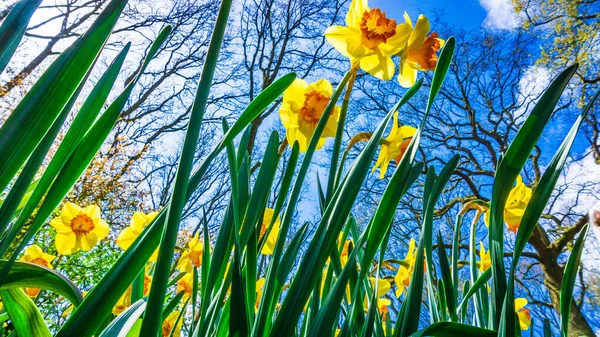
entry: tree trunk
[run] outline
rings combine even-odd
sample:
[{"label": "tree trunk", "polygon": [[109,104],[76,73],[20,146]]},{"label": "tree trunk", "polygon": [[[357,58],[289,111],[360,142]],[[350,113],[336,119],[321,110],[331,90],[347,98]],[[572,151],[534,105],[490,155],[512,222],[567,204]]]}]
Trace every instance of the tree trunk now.
[{"label": "tree trunk", "polygon": [[[540,264],[545,277],[544,283],[550,295],[553,307],[560,315],[560,295],[564,272],[564,268],[557,263],[558,253],[553,251],[550,247],[550,242],[545,232],[537,225],[529,241],[536,250],[540,258]],[[571,311],[569,319],[569,336],[574,337],[587,336],[595,336],[595,334],[578,306],[573,301],[571,304]]]}]

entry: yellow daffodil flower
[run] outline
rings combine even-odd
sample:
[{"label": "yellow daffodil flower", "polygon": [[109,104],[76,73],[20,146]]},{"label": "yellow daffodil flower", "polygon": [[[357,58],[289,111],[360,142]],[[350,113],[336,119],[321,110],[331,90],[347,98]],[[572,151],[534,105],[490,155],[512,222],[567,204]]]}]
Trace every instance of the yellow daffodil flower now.
[{"label": "yellow daffodil flower", "polygon": [[132,287],[130,285],[128,288],[122,295],[114,306],[112,310],[113,315],[118,315],[120,314],[128,308],[131,304]]},{"label": "yellow daffodil flower", "polygon": [[[146,214],[139,212],[135,212],[132,217],[129,226],[122,231],[117,238],[116,242],[122,249],[127,250],[142,232],[145,227],[151,223],[154,218],[158,215],[158,212],[153,212]],[[158,247],[149,260],[155,263],[158,255]]]},{"label": "yellow daffodil flower", "polygon": [[353,240],[346,240],[340,254],[340,263],[342,268],[345,266],[348,261],[349,257],[349,246],[352,241]]},{"label": "yellow daffodil flower", "polygon": [[391,57],[401,51],[405,46],[412,29],[408,23],[397,24],[395,20],[387,18],[385,13],[378,8],[370,9],[367,0],[353,0],[346,16],[346,26],[332,26],[327,29],[324,35],[330,44],[343,55],[349,58],[352,63],[358,62],[363,70],[380,79],[389,80],[394,76],[394,64]]},{"label": "yellow daffodil flower", "polygon": [[[378,310],[380,314],[384,315],[389,311],[388,306],[392,305],[391,304],[391,302],[389,299],[381,297],[383,298],[377,298],[377,304]],[[365,296],[364,301],[363,303],[365,312],[367,312],[369,308],[369,305],[367,296]]]},{"label": "yellow daffodil flower", "polygon": [[404,261],[410,265],[408,267],[402,264],[400,265],[397,273],[394,279],[397,288],[396,291],[396,297],[400,297],[403,293],[406,290],[404,289],[409,287],[416,259],[416,241],[411,238],[408,249],[407,254]]},{"label": "yellow daffodil flower", "polygon": [[516,298],[514,304],[515,302],[515,311],[517,314],[519,319],[520,329],[523,330],[528,330],[530,326],[531,322],[531,315],[528,309],[524,308],[528,303],[528,301],[524,298]]},{"label": "yellow daffodil flower", "polygon": [[104,220],[100,218],[100,209],[97,205],[92,205],[82,208],[73,203],[67,203],[63,206],[60,217],[51,220],[50,225],[57,231],[56,240],[56,248],[58,253],[64,255],[69,255],[80,251],[89,251],[99,241],[105,238],[108,234],[110,230],[109,226]]},{"label": "yellow daffodil flower", "polygon": [[485,248],[482,242],[480,240],[480,254],[479,252],[480,257],[479,270],[482,273],[486,271],[487,269],[491,267],[491,263],[490,252],[486,252]]},{"label": "yellow daffodil flower", "polygon": [[259,309],[260,301],[261,298],[263,293],[263,289],[266,281],[264,277],[259,279],[258,279],[256,283],[256,294],[255,309],[255,313],[257,313]]},{"label": "yellow daffodil flower", "polygon": [[167,337],[171,336],[175,337],[179,337],[181,328],[182,327],[183,319],[180,319],[176,327],[175,324],[180,313],[179,311],[174,311],[164,320],[162,324],[161,335],[163,337]]},{"label": "yellow daffodil flower", "polygon": [[185,272],[191,274],[194,266],[198,268],[201,266],[202,262],[203,247],[204,243],[199,239],[199,234],[197,233],[188,243],[188,248],[183,252],[178,261],[177,267],[181,272]]},{"label": "yellow daffodil flower", "polygon": [[[389,281],[385,279],[380,278],[377,283],[378,283],[378,290],[377,297],[382,297],[387,294],[387,292],[391,289],[391,285]],[[374,290],[375,286],[375,282],[377,281],[375,277],[371,277],[369,279],[372,287]]]},{"label": "yellow daffodil flower", "polygon": [[[532,195],[532,189],[528,187],[524,184],[520,174],[517,178],[516,183],[509,194],[504,210],[504,220],[509,230],[516,234],[520,225],[521,220]],[[489,212],[487,210],[484,218],[486,226],[489,227]]]},{"label": "yellow daffodil flower", "polygon": [[[23,256],[19,260],[19,261],[32,263],[38,265],[48,268],[53,269],[51,263],[55,258],[55,256],[43,252],[43,250],[38,246],[34,244],[26,248]],[[25,293],[30,297],[34,297],[38,295],[41,289],[38,288],[24,288]]]},{"label": "yellow daffodil flower", "polygon": [[[306,152],[311,138],[320,119],[326,107],[330,100],[333,90],[329,81],[321,79],[309,85],[307,82],[301,79],[295,79],[293,83],[286,89],[283,95],[283,100],[279,112],[282,123],[286,130],[286,138],[291,147],[298,140],[300,152]],[[334,137],[337,130],[337,125],[341,108],[336,105],[333,110],[329,118],[317,146],[317,150],[323,147],[326,137]]]},{"label": "yellow daffodil flower", "polygon": [[[269,233],[261,251],[262,255],[269,255],[273,254],[277,238],[279,234],[280,226],[280,219],[278,215]],[[268,227],[273,220],[274,210],[270,208],[266,208],[264,214],[263,219],[261,225],[259,240],[261,240],[267,231]]]},{"label": "yellow daffodil flower", "polygon": [[194,274],[190,273],[185,274],[182,278],[178,280],[176,292],[178,293],[183,292],[184,294],[181,302],[184,303],[188,299],[189,299],[192,293],[193,289],[193,275]]},{"label": "yellow daffodil flower", "polygon": [[408,88],[415,84],[417,76],[417,71],[430,71],[435,69],[438,59],[436,52],[443,47],[445,41],[439,38],[437,33],[434,32],[427,36],[430,30],[430,24],[428,20],[424,15],[420,15],[414,28],[411,20],[407,13],[404,13],[405,19],[411,30],[407,45],[399,54],[401,59],[400,66],[400,72],[398,78],[400,84],[404,87]]},{"label": "yellow daffodil flower", "polygon": [[398,165],[404,154],[412,138],[416,132],[415,128],[408,126],[398,126],[398,111],[394,114],[392,130],[389,135],[381,142],[381,147],[378,159],[372,170],[373,173],[380,166],[380,179],[383,179],[387,170],[390,161],[394,159],[397,165]]}]

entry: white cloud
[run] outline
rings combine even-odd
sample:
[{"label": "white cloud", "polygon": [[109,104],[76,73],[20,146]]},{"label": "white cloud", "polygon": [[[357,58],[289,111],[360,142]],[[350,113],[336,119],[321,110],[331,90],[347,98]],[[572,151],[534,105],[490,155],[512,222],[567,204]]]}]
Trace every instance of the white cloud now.
[{"label": "white cloud", "polygon": [[515,118],[519,121],[523,121],[527,117],[533,106],[545,89],[549,84],[551,80],[551,73],[547,68],[539,66],[532,66],[524,70],[523,74],[520,79],[518,85],[519,96],[518,99],[520,106],[514,113]]},{"label": "white cloud", "polygon": [[486,10],[487,14],[484,24],[490,25],[491,27],[499,29],[513,29],[517,27],[518,23],[516,15],[510,2],[510,0],[479,0],[481,6]]}]

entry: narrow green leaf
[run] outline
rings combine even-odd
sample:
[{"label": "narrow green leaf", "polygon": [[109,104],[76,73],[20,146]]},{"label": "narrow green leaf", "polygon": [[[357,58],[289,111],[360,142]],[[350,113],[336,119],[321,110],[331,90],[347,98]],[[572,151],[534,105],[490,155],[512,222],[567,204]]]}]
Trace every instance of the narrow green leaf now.
[{"label": "narrow green leaf", "polygon": [[49,330],[45,322],[38,309],[29,297],[20,289],[9,289],[5,290],[0,290],[0,295],[3,304],[19,337],[50,337],[51,335]]},{"label": "narrow green leaf", "polygon": [[[504,265],[504,210],[508,196],[520,172],[528,159],[533,148],[537,142],[555,107],[564,89],[577,69],[577,64],[569,67],[556,77],[544,93],[519,130],[498,165],[494,179],[490,209],[490,255],[492,267],[492,317],[491,328],[499,328],[500,324],[507,286],[506,273]],[[512,320],[512,316],[508,316],[506,320]],[[501,333],[508,330],[500,330]],[[508,322],[509,326],[514,326]]]},{"label": "narrow green leaf", "polygon": [[[4,20],[0,28],[0,74],[2,73],[14,54],[25,32],[33,13],[36,11],[42,0],[22,0],[17,2]],[[0,92],[0,98],[2,95]]]},{"label": "narrow green leaf", "polygon": [[126,337],[130,332],[136,323],[143,313],[145,309],[146,303],[142,298],[134,303],[128,308],[118,316],[104,329],[100,335],[100,337]]},{"label": "narrow green leaf", "polygon": [[[38,288],[51,291],[65,298],[75,305],[77,305],[83,300],[83,296],[79,290],[67,277],[56,271],[39,265],[25,262],[15,262],[0,289],[12,289],[24,287],[33,288]],[[6,264],[6,261],[0,261],[0,268]]]},{"label": "narrow green leaf", "polygon": [[[77,40],[56,59],[28,92],[0,128],[0,158],[4,158],[0,163],[0,190],[4,190],[56,119],[94,63],[108,38],[127,1],[123,0],[113,0],[103,10],[87,32]],[[23,133],[29,136],[23,138]],[[15,142],[16,138],[22,141]]]},{"label": "narrow green leaf", "polygon": [[[438,255],[444,288],[445,292],[445,297],[447,309],[450,314],[451,321],[458,322],[458,317],[456,313],[456,306],[455,289],[453,289],[453,283],[449,264],[440,228],[438,229],[437,244],[438,251]],[[440,293],[440,298],[444,296]]]},{"label": "narrow green leaf", "polygon": [[[15,213],[19,215],[7,237],[2,239],[8,243],[1,245],[7,247],[21,231],[23,226],[29,218],[66,162],[69,157],[100,112],[120,71],[130,46],[129,42],[112,62],[96,84],[84,102],[78,114],[77,114],[59,146],[43,173],[42,177],[34,184],[30,185],[28,190],[29,196],[24,204],[20,204]],[[0,217],[0,228],[4,228],[13,218]],[[0,255],[5,252],[5,248],[0,248]]]},{"label": "narrow green leaf", "polygon": [[488,268],[485,272],[482,273],[472,285],[469,289],[466,294],[464,294],[461,302],[458,307],[458,309],[465,313],[467,309],[466,307],[470,298],[475,294],[481,289],[485,289],[485,286],[491,277],[492,273],[491,269]]},{"label": "narrow green leaf", "polygon": [[453,322],[439,322],[431,325],[424,329],[412,334],[411,337],[431,336],[438,337],[496,337],[498,332],[481,328]]},{"label": "narrow green leaf", "polygon": [[563,337],[568,337],[569,320],[571,308],[573,300],[573,292],[584,244],[588,232],[589,226],[587,223],[582,229],[580,234],[575,242],[570,256],[565,267],[562,285],[561,284],[560,301],[561,335]]}]

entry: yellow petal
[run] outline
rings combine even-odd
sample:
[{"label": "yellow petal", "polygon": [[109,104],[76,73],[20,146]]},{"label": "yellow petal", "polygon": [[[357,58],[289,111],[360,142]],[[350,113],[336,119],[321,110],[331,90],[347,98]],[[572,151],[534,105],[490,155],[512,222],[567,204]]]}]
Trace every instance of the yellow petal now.
[{"label": "yellow petal", "polygon": [[383,55],[379,50],[375,54],[364,57],[360,59],[360,66],[363,70],[376,77],[383,80],[389,80],[393,77],[394,71],[394,64],[390,56]]},{"label": "yellow petal", "polygon": [[275,223],[271,230],[268,237],[263,246],[261,253],[265,255],[269,255],[273,254],[276,243],[276,241],[280,231],[279,226],[275,226]]},{"label": "yellow petal", "polygon": [[37,258],[41,258],[43,256],[43,252],[41,248],[37,245],[34,244],[26,248],[25,252],[22,258],[23,260],[28,262],[33,260]]},{"label": "yellow petal", "polygon": [[363,16],[365,12],[370,10],[368,4],[368,0],[352,0],[348,12],[346,16],[346,23],[349,27],[360,28],[361,21]]},{"label": "yellow petal", "polygon": [[310,84],[305,90],[305,93],[309,93],[313,91],[316,91],[322,95],[326,97],[330,97],[332,95],[333,91],[331,83],[328,80],[324,79],[319,79],[319,80],[315,82]]},{"label": "yellow petal", "polygon": [[50,226],[54,228],[57,232],[63,234],[67,234],[72,232],[71,228],[63,223],[63,219],[62,217],[60,218],[55,218],[50,221]]},{"label": "yellow petal", "polygon": [[132,227],[127,227],[118,236],[116,241],[119,246],[120,247],[125,250],[128,249],[138,236],[139,234],[135,233]]},{"label": "yellow petal", "polygon": [[76,236],[73,232],[66,234],[57,233],[56,238],[56,242],[55,240],[56,248],[57,252],[62,255],[69,255],[76,252],[75,248],[76,242]]},{"label": "yellow petal", "polygon": [[94,229],[91,231],[97,236],[98,240],[102,240],[103,239],[109,234],[110,228],[108,224],[107,224],[104,220],[100,219],[96,222]]},{"label": "yellow petal", "polygon": [[304,94],[307,87],[308,87],[308,83],[302,79],[296,78],[288,88],[284,91],[283,98],[283,102],[284,102],[290,105],[290,109],[295,112],[301,109],[304,104],[304,100],[305,98]]},{"label": "yellow petal", "polygon": [[82,211],[81,207],[73,203],[67,202],[63,207],[61,213],[61,217],[62,221],[65,225],[69,225],[71,221],[75,216],[79,215]]},{"label": "yellow petal", "polygon": [[99,220],[100,218],[100,208],[96,205],[89,205],[83,209],[83,213],[87,215],[95,222]]},{"label": "yellow petal", "polygon": [[393,55],[397,54],[401,51],[406,48],[408,40],[412,32],[412,28],[410,24],[406,23],[397,25],[395,35],[390,38],[384,43],[380,44],[378,47],[384,54],[389,55]]},{"label": "yellow petal", "polygon": [[514,301],[515,312],[521,309],[527,305],[528,303],[527,299],[523,298],[516,298]]},{"label": "yellow petal", "polygon": [[79,246],[82,251],[88,251],[92,249],[99,240],[98,236],[97,236],[93,231],[89,233],[84,235],[77,235],[77,242]]},{"label": "yellow petal", "polygon": [[150,262],[154,262],[154,264],[157,260],[159,249],[157,248],[154,252],[149,259]]},{"label": "yellow petal", "polygon": [[418,18],[417,22],[409,38],[408,43],[408,48],[412,50],[413,49],[419,49],[422,45],[430,30],[430,25],[429,21],[425,16],[421,14]]},{"label": "yellow petal", "polygon": [[[381,297],[385,295],[391,289],[391,285],[390,282],[384,279],[379,279],[378,282],[378,288],[377,297]],[[375,288],[376,277],[370,277],[370,282],[372,287]]]},{"label": "yellow petal", "polygon": [[404,62],[403,66],[400,68],[400,72],[398,76],[398,80],[401,86],[405,88],[409,88],[413,86],[415,84],[417,76],[417,69],[413,68],[410,62]]},{"label": "yellow petal", "polygon": [[145,226],[147,221],[147,216],[144,214],[140,212],[135,212],[132,217],[130,223],[129,227],[130,227],[132,231],[136,233],[136,236],[140,234]]},{"label": "yellow petal", "polygon": [[523,330],[528,330],[531,324],[531,318],[528,313],[519,311],[521,312],[517,312],[517,313],[519,320],[520,329]]},{"label": "yellow petal", "polygon": [[360,58],[374,53],[374,52],[362,44],[361,39],[362,32],[357,28],[338,26],[331,26],[325,31],[324,35],[329,43],[339,52],[344,56],[351,59]]}]

